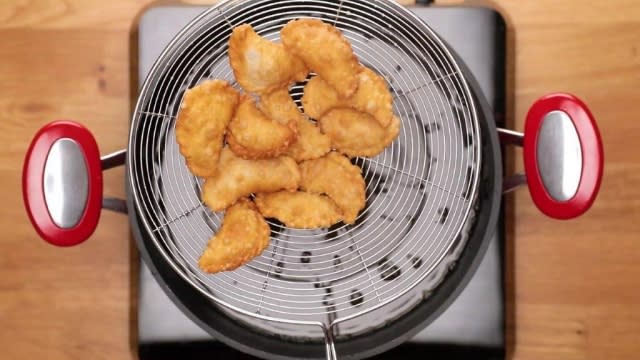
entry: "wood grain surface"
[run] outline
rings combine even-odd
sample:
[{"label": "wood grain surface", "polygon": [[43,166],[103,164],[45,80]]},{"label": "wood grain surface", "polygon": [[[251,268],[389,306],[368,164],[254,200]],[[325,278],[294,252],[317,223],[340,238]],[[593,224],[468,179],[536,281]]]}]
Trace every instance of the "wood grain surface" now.
[{"label": "wood grain surface", "polygon": [[[556,222],[543,216],[533,207],[526,190],[518,191],[508,202],[514,219],[508,242],[509,356],[516,359],[637,359],[640,345],[640,155],[635,146],[640,135],[639,111],[640,97],[640,3],[636,0],[591,1],[565,0],[497,0],[491,5],[499,8],[508,19],[512,49],[511,56],[512,126],[519,130],[529,105],[539,96],[552,91],[572,91],[589,103],[600,125],[605,147],[606,165],[601,195],[588,215],[570,222]],[[135,319],[135,260],[126,217],[104,212],[94,237],[78,248],[58,249],[42,243],[28,222],[21,198],[21,169],[27,145],[38,128],[53,119],[74,119],[87,125],[96,135],[103,154],[125,147],[131,103],[130,39],[137,17],[151,0],[0,0],[0,200],[0,221],[3,232],[0,242],[0,359],[134,359],[130,328]],[[123,196],[123,170],[118,168],[105,174],[105,195]],[[516,151],[509,161],[516,170],[523,169]]]}]

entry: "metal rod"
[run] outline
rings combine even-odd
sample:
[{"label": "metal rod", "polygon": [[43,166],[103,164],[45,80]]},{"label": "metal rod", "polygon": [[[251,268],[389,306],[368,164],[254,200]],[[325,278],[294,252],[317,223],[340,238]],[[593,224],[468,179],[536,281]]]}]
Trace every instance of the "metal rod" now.
[{"label": "metal rod", "polygon": [[333,25],[336,26],[340,18],[342,7],[344,0],[341,0],[339,4],[335,20],[334,19]]},{"label": "metal rod", "polygon": [[230,20],[228,18],[225,13],[218,8],[217,7],[217,12],[223,17],[225,21],[233,31],[234,27]]},{"label": "metal rod", "polygon": [[497,129],[500,141],[504,145],[514,145],[522,147],[523,146],[524,134],[519,132],[514,131],[500,128]]},{"label": "metal rod", "polygon": [[463,195],[456,194],[451,191],[440,186],[435,184],[427,179],[421,178],[412,174],[406,172],[397,168],[385,164],[375,160],[366,158],[362,158],[362,160],[384,167],[397,173],[414,179],[423,182],[444,192],[455,197],[465,201],[466,202],[468,201]]},{"label": "metal rod", "polygon": [[526,176],[523,174],[516,174],[505,178],[504,182],[503,183],[503,194],[507,194],[512,192],[514,191],[518,188],[527,184]]},{"label": "metal rod", "polygon": [[[504,145],[513,145],[521,147],[523,146],[524,138],[524,134],[516,131],[499,128],[497,129],[500,141]],[[515,174],[505,178],[503,184],[503,194],[507,194],[513,192],[518,188],[522,186],[527,184],[526,176],[523,174]]]},{"label": "metal rod", "polygon": [[103,171],[105,171],[117,167],[125,165],[127,150],[123,149],[113,153],[106,155],[101,158],[101,166]]},{"label": "metal rod", "polygon": [[329,360],[336,360],[338,359],[335,347],[334,337],[333,335],[332,328],[323,327],[325,337],[326,359]]},{"label": "metal rod", "polygon": [[153,112],[145,111],[139,111],[139,113],[144,115],[161,117],[165,117],[173,119],[177,117],[174,115],[157,113]]},{"label": "metal rod", "polygon": [[[103,171],[105,171],[117,167],[125,165],[127,150],[123,149],[110,154],[106,155],[101,158],[101,167]],[[103,198],[102,203],[102,207],[103,209],[112,211],[117,213],[124,214],[128,214],[127,204],[125,200],[116,198]]]},{"label": "metal rod", "polygon": [[154,233],[162,229],[167,226],[172,224],[182,219],[188,215],[199,209],[203,207],[203,203],[198,205],[186,211],[177,217],[171,219],[167,222],[161,224],[155,228],[154,228],[152,232]]},{"label": "metal rod", "polygon": [[359,257],[360,261],[365,269],[367,275],[375,291],[378,302],[382,301],[378,290],[373,279],[373,277],[370,272],[368,267],[362,254],[357,243],[351,237],[351,241],[356,250]]},{"label": "metal rod", "polygon": [[279,243],[278,239],[275,239],[272,254],[271,252],[271,257],[269,267],[265,276],[265,278],[261,291],[260,300],[257,309],[256,314],[260,314],[264,300],[264,295],[272,272],[273,266],[274,261],[277,254],[278,245]]},{"label": "metal rod", "polygon": [[412,89],[405,91],[400,94],[396,95],[394,95],[394,99],[402,96],[406,96],[416,91],[424,88],[434,84],[440,81],[451,77],[452,76],[460,74],[457,70],[456,72],[449,73],[441,76],[426,83]]},{"label": "metal rod", "polygon": [[102,203],[102,207],[103,209],[122,214],[128,214],[128,210],[126,201],[122,199],[114,198],[103,198]]}]

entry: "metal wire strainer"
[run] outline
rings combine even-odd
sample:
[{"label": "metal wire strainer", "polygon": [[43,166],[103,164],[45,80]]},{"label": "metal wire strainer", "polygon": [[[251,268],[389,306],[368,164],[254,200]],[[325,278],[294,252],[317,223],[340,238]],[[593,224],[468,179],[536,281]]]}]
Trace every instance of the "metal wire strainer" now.
[{"label": "metal wire strainer", "polygon": [[[472,222],[481,161],[479,124],[472,96],[463,73],[447,48],[431,30],[408,10],[392,1],[378,0],[309,1],[277,0],[231,0],[220,3],[191,22],[171,43],[156,62],[141,91],[132,122],[127,165],[134,203],[146,232],[169,263],[182,278],[234,317],[255,328],[284,336],[326,341],[328,358],[335,358],[334,340],[363,333],[382,326],[408,311],[438,286],[466,243],[466,229]],[[210,212],[200,200],[202,180],[191,176],[179,151],[174,134],[175,120],[185,90],[206,79],[217,78],[235,82],[227,57],[227,43],[233,27],[249,22],[261,36],[277,41],[280,30],[288,21],[303,17],[317,18],[337,26],[351,42],[360,61],[384,76],[394,94],[394,111],[402,118],[402,130],[398,139],[381,155],[372,159],[353,159],[361,167],[367,183],[367,205],[354,226],[340,225],[324,230],[295,230],[271,221],[272,239],[270,247],[256,260],[233,272],[209,275],[199,271],[197,260],[220,224],[224,214]],[[291,87],[291,95],[299,102],[304,84]]]}]

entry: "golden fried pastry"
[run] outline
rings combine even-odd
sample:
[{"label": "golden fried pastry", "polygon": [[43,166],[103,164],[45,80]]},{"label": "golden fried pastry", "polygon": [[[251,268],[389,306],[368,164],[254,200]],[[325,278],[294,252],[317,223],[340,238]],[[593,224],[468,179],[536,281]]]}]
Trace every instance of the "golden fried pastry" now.
[{"label": "golden fried pastry", "polygon": [[350,97],[357,90],[358,84],[357,76],[360,70],[359,62],[354,53],[351,45],[339,30],[335,27],[316,19],[302,19],[289,22],[281,31],[281,36],[284,46],[292,53],[302,59],[306,66],[321,76],[343,97]]},{"label": "golden fried pastry", "polygon": [[282,88],[261,96],[258,106],[260,110],[270,118],[279,123],[285,125],[296,124],[299,119],[303,117],[295,103],[291,97],[287,88]]},{"label": "golden fried pastry", "polygon": [[288,125],[284,125],[267,117],[263,112],[258,109],[253,99],[245,95],[241,100],[234,117],[229,124],[227,138],[227,142],[232,151],[243,158],[248,159],[261,159],[277,157],[285,153],[289,147],[296,139],[295,122],[292,120]]},{"label": "golden fried pastry", "polygon": [[185,157],[188,169],[196,176],[207,177],[215,174],[220,153],[223,146],[225,131],[235,112],[240,96],[226,81],[218,80],[210,80],[202,83],[191,89],[186,91],[176,121],[176,137],[181,154]]},{"label": "golden fried pastry", "polygon": [[241,200],[227,210],[218,233],[210,240],[198,263],[200,268],[207,273],[214,273],[234,270],[258,256],[267,248],[270,240],[270,229],[264,218],[258,211],[255,205],[247,198]]},{"label": "golden fried pastry", "polygon": [[303,109],[306,115],[314,119],[319,119],[330,110],[337,107],[348,107],[348,100],[341,97],[339,95],[321,76],[315,76],[305,85],[302,100]]},{"label": "golden fried pastry", "polygon": [[383,127],[387,127],[392,121],[393,115],[393,98],[384,78],[372,70],[363,66],[363,70],[358,75],[359,86],[357,91],[349,100],[350,106],[357,110],[371,114]]},{"label": "golden fried pastry", "polygon": [[305,113],[309,116],[315,119],[319,119],[330,110],[337,107],[350,107],[356,110],[370,114],[379,122],[381,126],[386,127],[391,123],[393,116],[393,99],[386,82],[382,77],[369,68],[362,67],[362,71],[358,74],[359,88],[351,98],[342,98],[322,77],[317,76],[310,80],[305,87],[304,94],[302,100]]},{"label": "golden fried pastry", "polygon": [[359,212],[365,207],[365,183],[361,173],[361,169],[350,162],[349,159],[335,152],[332,152],[327,155],[319,159],[303,162],[300,166],[302,177],[300,186],[302,190],[318,194],[325,194],[331,198],[338,206],[342,212],[344,222],[348,224],[354,224]]},{"label": "golden fried pastry", "polygon": [[374,157],[382,152],[398,137],[400,129],[401,123],[399,118],[394,116],[390,125],[386,128],[381,126],[371,115],[348,108],[337,108],[330,111],[319,120],[321,131],[331,139],[332,147],[342,153],[350,157]]},{"label": "golden fried pastry", "polygon": [[224,148],[221,153],[217,173],[205,181],[202,195],[204,203],[213,211],[221,211],[233,204],[239,199],[254,193],[263,193],[276,192],[282,190],[294,191],[298,188],[301,176],[297,163],[290,157],[282,156],[277,158],[262,160],[245,160],[236,155],[228,148]]},{"label": "golden fried pastry", "polygon": [[282,44],[275,43],[263,38],[256,33],[250,25],[246,24],[236,27],[233,31],[229,43],[229,55],[230,63],[237,81],[247,91],[260,94],[267,93],[279,88],[286,87],[293,82],[305,80],[308,74],[308,70],[302,61],[285,49]]},{"label": "golden fried pastry", "polygon": [[290,156],[298,162],[314,159],[321,157],[328,153],[331,149],[331,140],[326,135],[322,134],[319,128],[304,117],[289,94],[287,89],[281,89],[264,96],[261,98],[260,109],[271,118],[281,123],[288,124],[295,123],[298,135],[297,140],[286,150],[286,155]]},{"label": "golden fried pastry", "polygon": [[265,217],[277,219],[288,227],[304,229],[327,228],[341,221],[342,217],[341,211],[333,200],[324,195],[310,193],[301,191],[293,192],[281,191],[281,192],[265,194],[258,194],[255,199],[256,204],[259,210]]}]

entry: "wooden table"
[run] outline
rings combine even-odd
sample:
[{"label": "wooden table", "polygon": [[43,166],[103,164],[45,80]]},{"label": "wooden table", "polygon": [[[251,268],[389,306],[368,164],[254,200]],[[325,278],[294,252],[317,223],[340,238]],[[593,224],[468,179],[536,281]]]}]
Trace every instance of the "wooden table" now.
[{"label": "wooden table", "polygon": [[[147,0],[4,0],[0,2],[0,143],[4,144],[0,150],[0,220],[4,234],[0,243],[0,352],[3,359],[125,359],[134,357],[129,324],[135,323],[135,255],[125,217],[105,212],[93,239],[78,248],[58,249],[39,241],[24,212],[20,190],[21,168],[26,147],[37,129],[50,120],[65,118],[81,121],[96,133],[103,154],[125,147],[132,94],[130,76],[132,72],[130,42],[138,13],[152,2]],[[574,92],[589,103],[600,124],[606,152],[606,168],[601,195],[589,214],[572,222],[556,222],[541,215],[532,204],[525,189],[517,193],[510,202],[515,220],[508,246],[510,315],[509,334],[511,355],[517,359],[637,359],[640,346],[640,157],[635,145],[640,134],[637,106],[640,102],[640,2],[633,0],[598,1],[502,0],[495,3],[509,19],[510,39],[516,43],[509,60],[515,71],[510,83],[516,96],[512,100],[515,129],[520,129],[529,104],[545,93],[558,90]],[[123,169],[114,170],[105,175],[105,194],[123,196]],[[517,170],[522,168],[518,153],[512,162]]]}]

